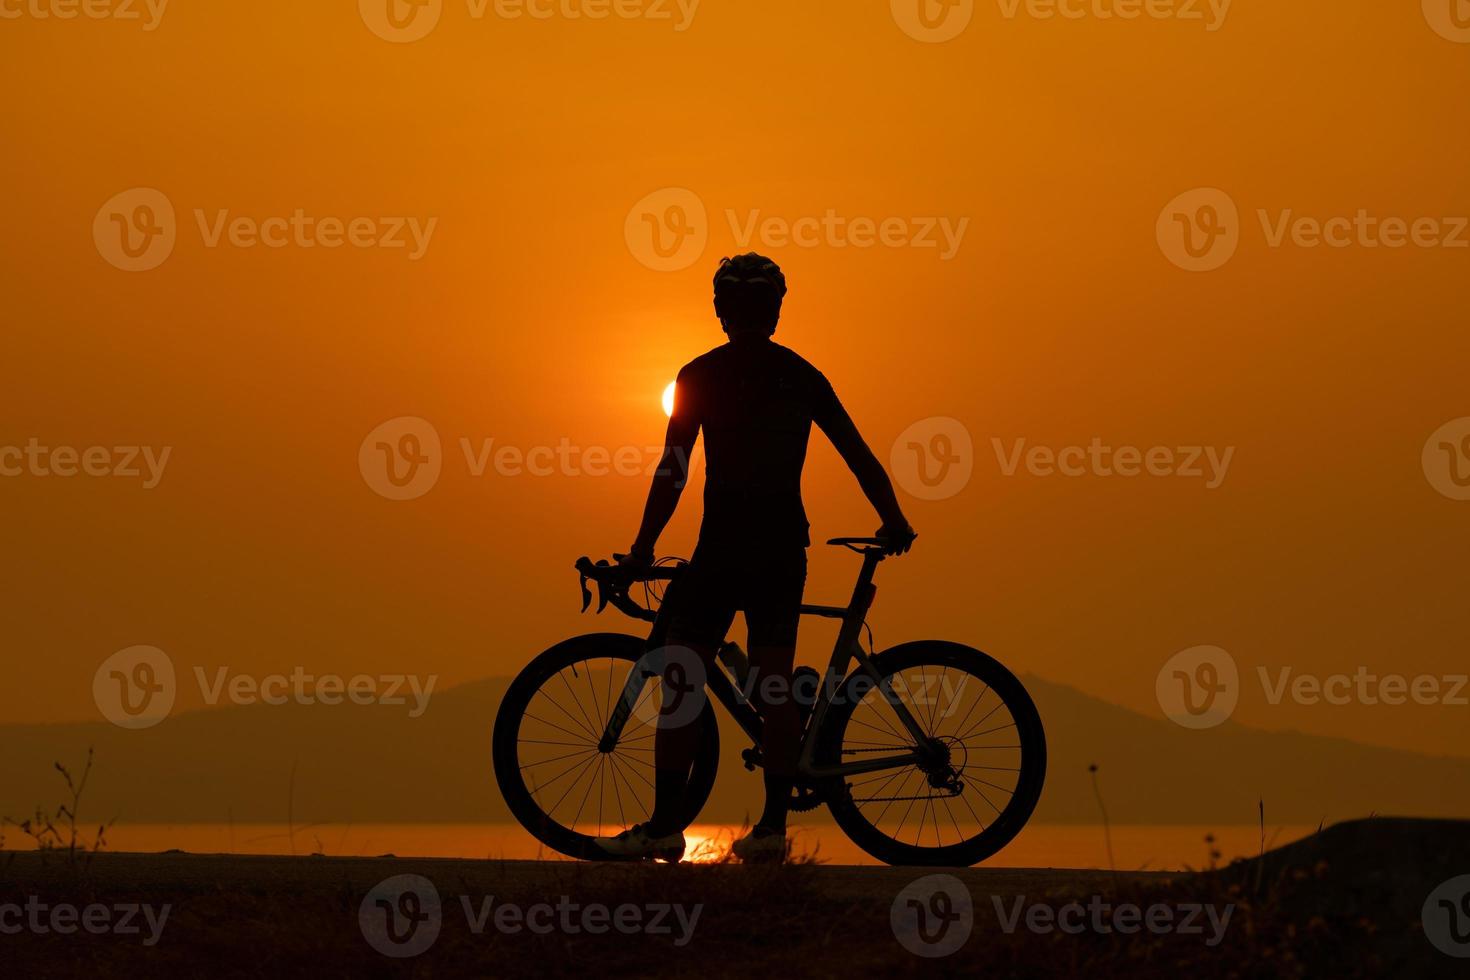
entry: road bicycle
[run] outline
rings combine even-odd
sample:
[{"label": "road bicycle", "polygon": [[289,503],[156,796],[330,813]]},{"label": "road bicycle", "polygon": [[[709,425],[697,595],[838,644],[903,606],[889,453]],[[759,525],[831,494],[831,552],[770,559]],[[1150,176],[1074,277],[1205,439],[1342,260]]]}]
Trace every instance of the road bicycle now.
[{"label": "road bicycle", "polygon": [[[802,709],[803,730],[791,810],[801,813],[825,804],[839,827],[866,853],[888,864],[968,866],[992,856],[1016,836],[1034,811],[1045,779],[1046,743],[1041,717],[1021,682],[999,662],[971,646],[940,640],[911,641],[874,654],[866,618],[875,598],[874,574],[887,553],[881,538],[836,538],[827,543],[860,553],[863,563],[847,606],[802,605],[802,615],[840,620],[841,626],[825,674],[799,667],[790,690]],[[607,605],[653,626],[648,636],[599,632],[566,640],[538,655],[510,684],[495,721],[492,752],[499,787],[515,819],[547,847],[576,858],[608,860],[593,838],[616,833],[648,818],[654,799],[653,748],[667,660],[679,651],[663,646],[684,563],[670,558],[638,570],[584,558],[578,560],[584,612],[590,603],[589,580],[598,586],[600,613]],[[688,723],[699,726],[699,748],[691,773],[682,826],[693,824],[712,792],[719,760],[719,729],[711,703],[720,703],[753,746],[741,754],[747,770],[761,766],[761,717],[752,703],[752,680],[739,645],[726,642],[700,679],[709,697],[692,700]],[[645,601],[633,596],[641,583]]]}]

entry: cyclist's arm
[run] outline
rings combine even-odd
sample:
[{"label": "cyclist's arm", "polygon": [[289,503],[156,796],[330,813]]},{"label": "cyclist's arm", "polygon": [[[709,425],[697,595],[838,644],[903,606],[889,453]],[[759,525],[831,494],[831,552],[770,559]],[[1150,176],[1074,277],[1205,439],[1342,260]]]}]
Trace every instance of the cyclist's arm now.
[{"label": "cyclist's arm", "polygon": [[669,423],[664,448],[658,469],[655,473],[645,507],[642,523],[632,549],[632,556],[649,560],[653,557],[658,538],[675,512],[680,497],[688,479],[691,455],[698,435],[699,423],[692,413],[681,410],[678,405]]},{"label": "cyclist's arm", "polygon": [[857,480],[861,489],[882,520],[885,529],[902,530],[909,527],[887,473],[861,435],[847,411],[833,395],[825,410],[815,418],[818,425],[831,441]]}]

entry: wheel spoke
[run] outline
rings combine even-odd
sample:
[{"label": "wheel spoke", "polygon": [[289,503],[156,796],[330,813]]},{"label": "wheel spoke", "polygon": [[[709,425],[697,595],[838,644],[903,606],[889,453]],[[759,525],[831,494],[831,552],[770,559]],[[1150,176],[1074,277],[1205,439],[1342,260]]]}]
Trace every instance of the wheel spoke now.
[{"label": "wheel spoke", "polygon": [[[654,783],[647,778],[644,774],[635,769],[629,768],[627,771],[631,772],[648,785],[650,789],[654,789],[655,787]],[[625,762],[642,761],[640,760],[632,760],[628,759],[623,761]],[[651,765],[647,768],[653,768]]]},{"label": "wheel spoke", "polygon": [[962,728],[976,708],[984,701],[986,695],[990,689],[988,685],[985,685],[980,695],[967,711],[965,715],[957,725],[956,728]]},{"label": "wheel spoke", "polygon": [[592,787],[596,784],[605,764],[606,755],[600,753],[597,762],[596,771],[588,781],[587,787],[578,809],[569,826],[575,831],[590,794]]},{"label": "wheel spoke", "polygon": [[590,694],[592,695],[592,707],[597,716],[598,720],[597,730],[603,730],[605,726],[600,708],[598,704],[595,692],[595,688],[592,682],[590,665],[585,676],[586,683]]},{"label": "wheel spoke", "polygon": [[965,842],[966,836],[955,819],[949,798],[942,798],[943,805],[948,816],[956,831],[957,837],[957,843]]},{"label": "wheel spoke", "polygon": [[[566,678],[565,671],[559,671],[557,675],[561,680],[569,695],[572,699],[582,717],[586,730],[595,741],[598,737],[597,730],[586,713],[584,706]],[[540,694],[560,708],[560,704],[553,699],[546,691],[544,686],[536,692]],[[577,720],[562,708],[565,714],[574,722]]]},{"label": "wheel spoke", "polygon": [[1002,700],[993,708],[972,727],[958,737],[962,740],[968,737],[973,733],[991,717],[1000,707],[1005,706]]},{"label": "wheel spoke", "polygon": [[591,763],[597,760],[595,756],[582,764],[582,768],[553,806],[546,811],[548,816],[553,816],[556,811],[569,793],[581,781],[581,776],[591,768]]},{"label": "wheel spoke", "polygon": [[874,826],[876,827],[893,803],[901,796],[910,776],[918,772],[917,769],[904,770],[904,778],[900,782],[894,798],[887,801],[883,810],[879,812],[878,816],[873,822]]},{"label": "wheel spoke", "polygon": [[[983,679],[984,665],[926,661],[905,663],[844,714],[839,756],[843,762],[881,757],[872,754],[919,752],[899,714],[906,709],[941,757],[926,752],[892,770],[871,771],[846,780],[849,813],[900,849],[885,860],[897,860],[905,847],[931,853],[952,846],[974,845],[999,833],[997,817],[1013,812],[1024,796],[1028,807],[1035,805],[1035,787],[1025,781],[1031,766],[1035,723],[1023,721],[1017,705]],[[982,820],[976,808],[991,810],[992,817]],[[945,787],[948,780],[958,780],[958,792]]]},{"label": "wheel spoke", "polygon": [[959,798],[965,805],[983,832],[986,826],[970,804],[962,793]]},{"label": "wheel spoke", "polygon": [[[851,718],[850,721],[857,724],[862,725],[867,728],[869,728],[882,734],[884,734],[884,730],[855,718]],[[886,734],[892,734],[893,736],[902,740],[905,736],[900,735],[889,728]],[[884,719],[879,716],[880,721]]]},{"label": "wheel spoke", "polygon": [[622,829],[628,826],[624,812],[620,789],[618,784],[619,772],[617,765],[615,753],[609,755],[609,768],[612,774],[612,782],[620,820]]},{"label": "wheel spoke", "polygon": [[594,749],[582,749],[582,750],[531,763],[524,764],[519,767],[522,771],[560,761],[565,759],[583,755],[596,750]]},{"label": "wheel spoke", "polygon": [[573,737],[584,737],[578,734],[549,721],[532,714],[527,710],[522,717],[532,719]]},{"label": "wheel spoke", "polygon": [[538,788],[544,790],[553,784],[567,774],[580,767],[591,759],[586,760],[581,760],[573,763],[563,770],[556,776],[548,780]]}]

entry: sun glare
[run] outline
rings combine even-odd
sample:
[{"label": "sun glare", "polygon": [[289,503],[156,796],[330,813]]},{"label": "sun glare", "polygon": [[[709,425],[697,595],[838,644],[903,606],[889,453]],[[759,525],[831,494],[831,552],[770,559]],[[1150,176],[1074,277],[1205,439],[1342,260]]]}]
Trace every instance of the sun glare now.
[{"label": "sun glare", "polygon": [[664,411],[667,416],[671,417],[674,409],[674,404],[676,388],[676,382],[670,382],[663,392],[662,397],[662,406]]}]

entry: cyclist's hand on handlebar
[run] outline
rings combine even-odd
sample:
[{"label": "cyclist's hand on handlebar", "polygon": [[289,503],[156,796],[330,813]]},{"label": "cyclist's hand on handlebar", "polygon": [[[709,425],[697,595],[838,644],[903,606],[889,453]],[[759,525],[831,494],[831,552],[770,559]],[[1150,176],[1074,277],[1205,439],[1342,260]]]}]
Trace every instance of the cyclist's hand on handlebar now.
[{"label": "cyclist's hand on handlebar", "polygon": [[901,555],[908,552],[917,536],[917,532],[905,521],[901,526],[897,525],[886,524],[878,530],[875,536],[886,541],[885,553],[891,555]]},{"label": "cyclist's hand on handlebar", "polygon": [[645,570],[653,565],[654,557],[651,552],[640,553],[636,548],[628,554],[618,554],[613,556],[620,568],[630,572],[637,572]]}]

